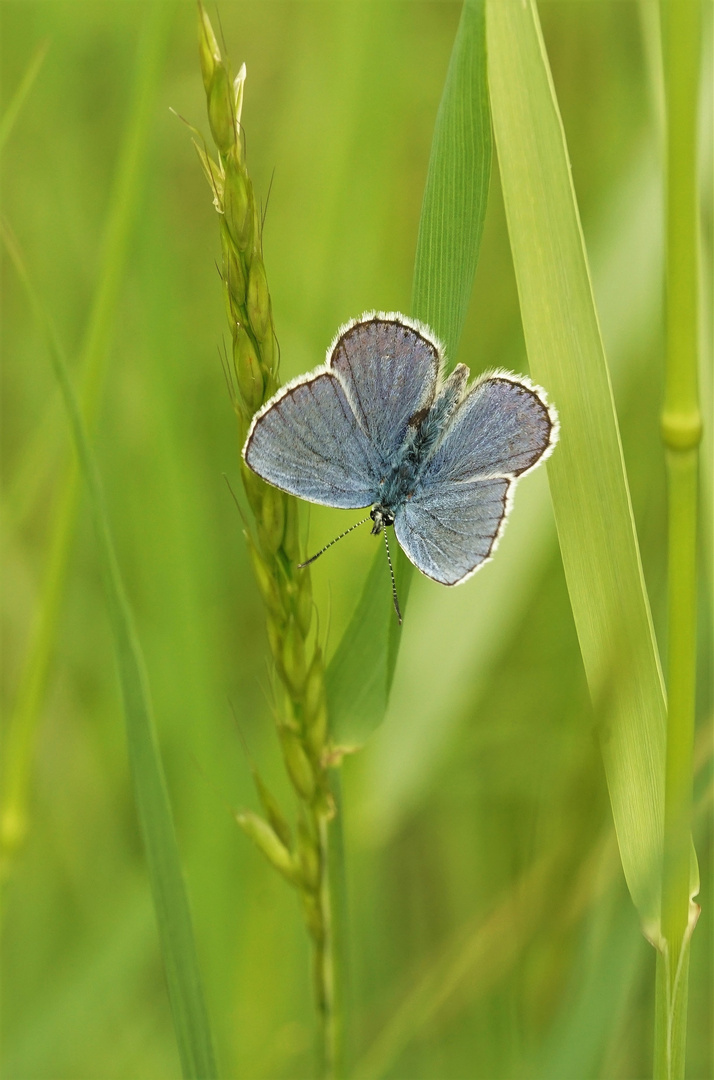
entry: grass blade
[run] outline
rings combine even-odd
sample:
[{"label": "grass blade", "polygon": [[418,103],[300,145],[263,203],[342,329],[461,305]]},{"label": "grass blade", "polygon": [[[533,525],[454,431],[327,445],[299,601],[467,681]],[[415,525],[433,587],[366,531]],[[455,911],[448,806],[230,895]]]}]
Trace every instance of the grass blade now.
[{"label": "grass blade", "polygon": [[[128,251],[129,239],[137,211],[163,57],[173,11],[172,5],[154,1],[147,9],[139,50],[137,78],[126,136],[122,147],[109,210],[101,270],[87,324],[81,354],[82,381],[81,400],[83,418],[91,430],[101,394],[105,360]],[[0,829],[4,873],[8,873],[15,850],[23,843],[27,830],[27,804],[37,724],[45,693],[73,539],[79,499],[79,478],[76,461],[72,459],[57,481],[57,501],[50,528],[50,539],[37,613],[32,629],[9,725],[3,771],[3,789]],[[39,447],[46,447],[44,428],[38,436]]]},{"label": "grass blade", "polygon": [[0,151],[1,153],[11,133],[25,101],[45,60],[49,43],[45,41],[38,46],[15,92],[5,110],[0,125]]},{"label": "grass blade", "polygon": [[89,501],[97,536],[103,582],[114,641],[125,716],[129,754],[138,817],[146,855],[178,1048],[184,1077],[206,1080],[217,1075],[191,920],[171,808],[156,736],[144,663],[116,557],[98,472],[60,343],[29,278],[15,240],[3,224],[1,234],[48,339],[52,364],[62,393],[81,470],[88,489]]},{"label": "grass blade", "polygon": [[[472,290],[486,210],[491,163],[491,126],[486,78],[484,0],[465,0],[437,117],[422,208],[416,254],[411,313],[430,325],[444,344],[449,361],[454,362]],[[384,719],[401,637],[391,602],[384,551],[378,551],[354,614],[339,644],[326,674],[333,736],[341,745],[359,746]],[[413,567],[395,544],[393,553],[398,590],[403,611],[406,604]]]},{"label": "grass blade", "polygon": [[620,852],[629,890],[649,936],[659,935],[665,733],[664,690],[638,549],[612,393],[595,308],[564,136],[534,3],[500,0],[487,4],[490,92],[505,204],[531,372],[553,397],[561,416],[561,444],[547,467],[567,582],[589,686],[601,723],[601,742]]}]

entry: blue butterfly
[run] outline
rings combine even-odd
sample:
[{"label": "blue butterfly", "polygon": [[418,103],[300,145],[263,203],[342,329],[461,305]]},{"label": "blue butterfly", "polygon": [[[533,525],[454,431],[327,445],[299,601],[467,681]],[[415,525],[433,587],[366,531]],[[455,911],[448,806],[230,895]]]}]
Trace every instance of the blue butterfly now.
[{"label": "blue butterfly", "polygon": [[425,575],[445,585],[461,584],[490,559],[502,534],[517,479],[548,457],[558,438],[558,417],[542,390],[523,377],[500,371],[489,372],[468,386],[469,369],[461,363],[445,378],[443,348],[427,326],[399,314],[368,313],[340,328],[330,348],[324,365],[284,386],[254,416],[242,454],[247,465],[264,480],[286,492],[312,502],[339,508],[371,507],[372,534],[383,533],[389,554],[386,528],[392,526],[407,557]]}]

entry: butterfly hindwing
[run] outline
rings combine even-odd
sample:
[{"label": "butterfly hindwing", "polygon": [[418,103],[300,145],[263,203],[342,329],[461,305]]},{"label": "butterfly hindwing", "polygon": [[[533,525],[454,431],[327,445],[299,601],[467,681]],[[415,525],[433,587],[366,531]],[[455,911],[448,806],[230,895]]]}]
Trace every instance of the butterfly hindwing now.
[{"label": "butterfly hindwing", "polygon": [[416,491],[396,513],[395,530],[398,540],[411,562],[424,574],[443,584],[454,585],[464,580],[489,558],[497,542],[508,507],[508,494],[511,483],[507,478],[448,482]]}]

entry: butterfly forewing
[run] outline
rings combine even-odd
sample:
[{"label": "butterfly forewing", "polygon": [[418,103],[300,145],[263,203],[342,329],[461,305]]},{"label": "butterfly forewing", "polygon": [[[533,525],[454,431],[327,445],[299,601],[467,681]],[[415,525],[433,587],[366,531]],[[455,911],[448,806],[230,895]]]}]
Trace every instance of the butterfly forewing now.
[{"label": "butterfly forewing", "polygon": [[272,400],[255,417],[244,448],[245,462],[263,479],[287,492],[313,502],[341,508],[358,508],[367,506],[376,501],[382,461],[357,420],[338,377],[324,371],[290,385]]},{"label": "butterfly forewing", "polygon": [[553,445],[555,420],[545,401],[541,390],[511,378],[495,376],[476,383],[454,412],[439,445],[421,473],[421,485],[426,488],[435,483],[500,476],[517,477],[535,465]]},{"label": "butterfly forewing", "polygon": [[385,464],[391,462],[405,442],[410,420],[433,401],[440,362],[437,346],[417,327],[394,320],[375,317],[349,327],[337,338],[327,365],[340,377],[360,425]]},{"label": "butterfly forewing", "polygon": [[400,544],[409,558],[422,573],[443,584],[454,585],[464,580],[489,558],[500,532],[507,510],[510,481],[505,478],[436,484],[427,489],[419,490],[396,512],[395,531]]}]

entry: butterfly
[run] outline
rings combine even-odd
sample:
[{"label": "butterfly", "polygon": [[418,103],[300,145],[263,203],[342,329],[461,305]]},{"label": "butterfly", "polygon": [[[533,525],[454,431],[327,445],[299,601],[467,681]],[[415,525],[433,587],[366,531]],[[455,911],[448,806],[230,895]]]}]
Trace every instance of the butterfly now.
[{"label": "butterfly", "polygon": [[[545,459],[558,441],[558,416],[543,390],[524,377],[497,370],[481,376],[468,386],[469,369],[461,363],[446,377],[443,348],[428,326],[397,313],[371,312],[342,326],[329,348],[325,364],[285,385],[254,415],[243,450],[244,462],[260,477],[281,490],[312,502],[338,508],[371,507],[372,534],[384,536],[389,558],[387,528],[393,526],[398,542],[411,562],[426,576],[445,585],[460,585],[490,559],[503,532],[517,480]],[[392,571],[395,608],[401,620]]]}]

